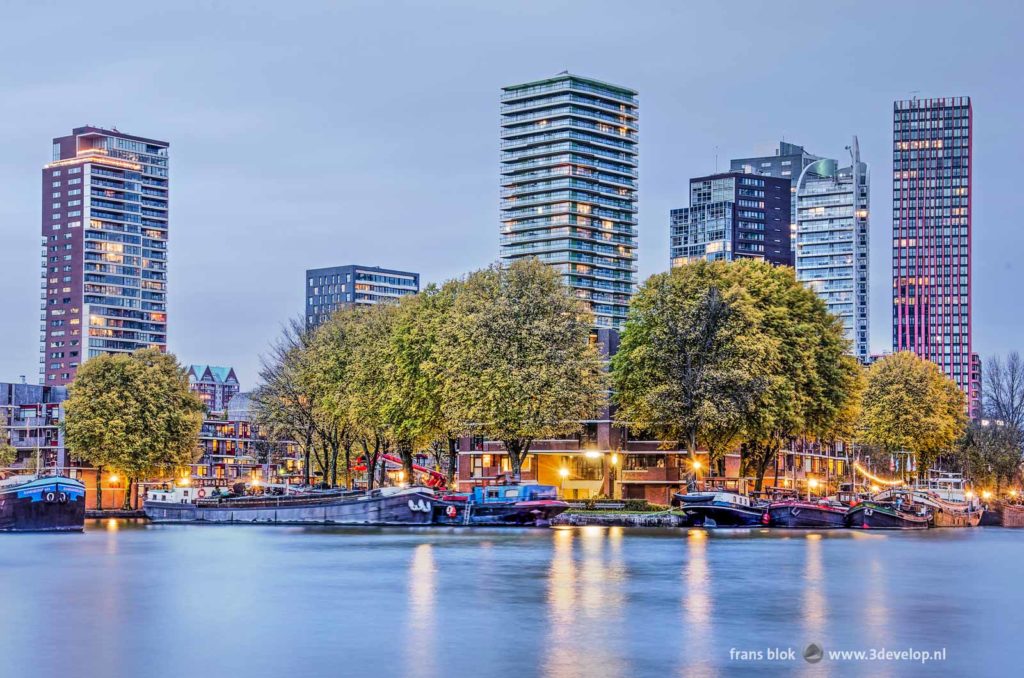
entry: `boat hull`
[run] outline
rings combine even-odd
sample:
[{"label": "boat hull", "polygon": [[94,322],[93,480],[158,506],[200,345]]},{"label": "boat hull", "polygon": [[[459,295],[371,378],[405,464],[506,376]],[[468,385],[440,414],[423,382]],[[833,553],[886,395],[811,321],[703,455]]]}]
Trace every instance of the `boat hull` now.
[{"label": "boat hull", "polygon": [[83,531],[85,515],[85,488],[82,483],[68,478],[48,477],[39,479],[20,485],[0,489],[0,531],[15,532],[69,531]]},{"label": "boat hull", "polygon": [[949,510],[945,508],[934,508],[932,515],[932,522],[934,527],[976,527],[980,524],[983,513],[982,509]]},{"label": "boat hull", "polygon": [[927,529],[929,525],[929,517],[916,515],[898,511],[893,508],[861,504],[847,511],[847,526],[856,529],[909,530],[914,529]]},{"label": "boat hull", "polygon": [[553,518],[570,508],[566,502],[551,500],[502,503],[442,502],[435,504],[434,522],[441,525],[492,526],[548,526]]},{"label": "boat hull", "polygon": [[801,502],[781,502],[769,506],[765,513],[768,525],[772,527],[789,528],[809,528],[818,529],[841,528],[846,526],[846,510],[839,508],[824,506]]},{"label": "boat hull", "polygon": [[683,505],[682,510],[688,520],[689,525],[700,527],[741,527],[762,525],[763,510],[753,508],[742,508],[709,504]]},{"label": "boat hull", "polygon": [[408,492],[399,494],[326,497],[270,497],[260,500],[226,500],[220,504],[210,501],[193,504],[146,500],[144,508],[147,519],[156,523],[255,524],[365,525],[426,525],[431,523],[435,499],[430,493]]}]

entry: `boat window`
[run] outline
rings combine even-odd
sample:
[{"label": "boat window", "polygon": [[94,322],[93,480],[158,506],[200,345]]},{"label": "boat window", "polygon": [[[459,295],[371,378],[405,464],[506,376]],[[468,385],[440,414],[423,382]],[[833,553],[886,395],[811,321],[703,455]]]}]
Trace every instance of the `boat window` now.
[{"label": "boat window", "polygon": [[505,497],[515,498],[519,496],[519,492],[517,488],[513,488],[505,491]]}]

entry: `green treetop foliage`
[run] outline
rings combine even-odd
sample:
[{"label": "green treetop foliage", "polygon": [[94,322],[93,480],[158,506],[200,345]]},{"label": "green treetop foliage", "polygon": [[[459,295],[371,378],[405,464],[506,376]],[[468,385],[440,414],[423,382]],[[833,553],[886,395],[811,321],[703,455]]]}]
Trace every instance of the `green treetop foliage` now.
[{"label": "green treetop foliage", "polygon": [[867,385],[863,397],[863,411],[860,423],[861,440],[891,453],[905,451],[917,457],[919,472],[925,471],[937,456],[950,450],[957,439],[963,434],[967,422],[965,397],[953,380],[948,377],[933,363],[923,359],[910,352],[899,352],[876,361],[868,371]]},{"label": "green treetop foliage", "polygon": [[[440,338],[450,327],[450,318],[460,283],[450,282],[439,288],[432,284],[419,294],[403,298],[397,308],[391,329],[383,388],[386,394],[383,412],[387,427],[403,460],[408,478],[412,476],[412,455],[415,450],[443,441],[450,451],[455,450],[454,439],[467,426],[449,416],[451,411],[443,407],[444,386],[451,373],[444,369]],[[449,459],[448,468],[455,468]]]},{"label": "green treetop foliage", "polygon": [[[192,464],[198,456],[198,436],[205,409],[200,399],[190,391],[186,374],[173,355],[164,354],[156,349],[143,349],[130,354],[104,354],[85,361],[69,389],[64,426],[65,443],[70,452],[78,458],[97,467],[113,467],[129,479],[129,490],[134,480],[155,475],[172,475],[175,469]],[[129,507],[130,492],[126,492],[125,507]]]},{"label": "green treetop foliage", "polygon": [[17,459],[17,449],[6,442],[0,442],[0,471],[12,466]]},{"label": "green treetop foliage", "polygon": [[691,456],[702,442],[715,457],[734,442],[759,395],[767,388],[767,368],[779,352],[777,338],[761,333],[761,315],[744,287],[725,278],[727,264],[700,261],[649,277],[634,297],[618,351],[612,359],[612,376],[618,408],[617,419],[627,425],[654,432],[664,439],[681,441]]},{"label": "green treetop foliage", "polygon": [[1001,420],[988,420],[970,423],[957,451],[957,457],[964,474],[972,479],[975,483],[992,483],[998,493],[1004,482],[1010,484],[1019,479],[1021,470],[1020,435],[1015,427]]},{"label": "green treetop foliage", "polygon": [[589,340],[592,316],[564,283],[557,271],[532,258],[519,260],[505,266],[494,266],[468,275],[457,292],[441,339],[439,363],[448,376],[443,379],[443,406],[448,421],[471,422],[485,434],[504,443],[513,473],[518,476],[532,440],[570,434],[579,430],[581,421],[593,417],[604,404],[605,374],[597,349]]}]

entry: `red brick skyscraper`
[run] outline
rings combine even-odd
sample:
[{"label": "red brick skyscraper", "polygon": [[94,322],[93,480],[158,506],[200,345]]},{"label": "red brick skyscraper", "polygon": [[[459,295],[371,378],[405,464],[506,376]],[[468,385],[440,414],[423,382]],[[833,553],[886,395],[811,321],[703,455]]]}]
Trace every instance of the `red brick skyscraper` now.
[{"label": "red brick skyscraper", "polygon": [[968,396],[972,415],[977,415],[980,377],[979,362],[972,352],[971,299],[971,214],[972,110],[969,97],[901,100],[894,103],[893,153],[893,350],[909,350],[938,364]]}]

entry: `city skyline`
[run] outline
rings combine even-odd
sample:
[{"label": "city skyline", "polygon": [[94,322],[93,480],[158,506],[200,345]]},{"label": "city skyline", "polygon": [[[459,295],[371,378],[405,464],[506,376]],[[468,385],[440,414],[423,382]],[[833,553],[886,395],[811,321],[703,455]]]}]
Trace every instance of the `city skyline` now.
[{"label": "city skyline", "polygon": [[[756,109],[742,105],[745,79],[732,79],[697,100],[689,96],[692,84],[706,84],[740,59],[722,52],[710,71],[687,68],[722,32],[701,36],[695,26],[722,16],[716,8],[664,8],[633,19],[627,43],[652,59],[627,63],[594,45],[553,47],[540,36],[530,39],[537,49],[513,59],[501,55],[529,11],[498,30],[489,23],[494,14],[462,5],[439,8],[438,13],[458,12],[493,39],[493,45],[455,34],[453,50],[428,54],[418,64],[387,62],[374,78],[362,74],[354,65],[377,54],[380,45],[355,40],[330,49],[304,48],[303,56],[340,69],[338,81],[321,87],[281,77],[296,61],[271,38],[267,57],[239,37],[214,45],[214,32],[238,17],[225,10],[213,11],[193,39],[208,68],[193,81],[195,58],[172,46],[159,59],[167,77],[150,84],[145,56],[131,59],[98,43],[81,64],[99,82],[88,84],[60,71],[57,59],[43,54],[33,67],[0,76],[7,92],[0,115],[19,131],[0,165],[0,217],[5,245],[0,256],[0,288],[7,327],[0,376],[13,382],[22,373],[33,379],[39,353],[33,329],[37,300],[39,203],[38,168],[47,161],[46,139],[87,122],[168,140],[175,149],[171,206],[176,227],[170,241],[170,348],[184,362],[235,364],[244,382],[253,383],[258,358],[286,320],[303,312],[297,285],[306,269],[354,260],[420,272],[424,283],[459,275],[497,260],[495,94],[504,84],[550,77],[563,70],[636,88],[643,96],[643,131],[640,141],[639,281],[667,267],[668,238],[664,224],[669,209],[685,203],[688,178],[727,168],[728,157],[746,157],[785,138],[827,157],[840,157],[842,140],[857,132],[876,179],[872,197],[872,353],[891,349],[891,290],[876,281],[890,279],[891,188],[878,180],[891,172],[891,103],[920,89],[919,98],[971,95],[979,121],[975,134],[974,241],[974,348],[984,357],[1012,349],[1019,313],[1002,305],[1000,291],[1015,279],[1013,252],[1024,243],[1013,227],[1005,145],[1019,146],[1019,132],[1009,123],[1022,95],[1001,86],[998,63],[1021,16],[1011,10],[999,23],[980,17],[954,25],[954,12],[928,16],[934,30],[985,31],[986,38],[960,60],[935,62],[910,48],[923,37],[901,35],[894,26],[916,12],[913,4],[887,10],[891,23],[852,7],[787,7],[771,13],[755,8],[739,20],[769,30],[800,14],[820,29],[795,49],[780,49],[758,78],[783,91],[759,91],[766,105]],[[853,25],[876,31],[881,54],[841,84],[817,83],[821,100],[780,111],[782,103],[811,90],[790,78],[800,66],[801,82],[856,56],[833,38]],[[24,49],[43,23],[34,9],[22,9],[12,17],[13,37],[1,51]],[[279,29],[294,43],[308,13],[286,22],[240,10],[258,36]],[[425,104],[406,111],[378,80],[404,78]],[[382,27],[372,9],[333,12],[325,26],[351,18],[353,25]],[[653,47],[675,29],[697,40],[672,61],[670,46]],[[579,34],[593,36],[620,29],[580,15]],[[238,49],[267,68],[239,71],[234,65]],[[805,60],[817,42],[830,45],[830,63]],[[135,96],[110,98],[101,87],[121,80]],[[148,20],[144,9],[116,17],[120,28]],[[229,318],[217,301],[222,292],[236,302]],[[259,82],[280,83],[272,98],[260,92]],[[480,49],[481,58],[463,61],[456,50]],[[886,66],[897,54],[908,55],[896,74]],[[389,27],[416,47],[417,34]],[[173,16],[158,31],[180,29]],[[77,14],[53,17],[58,27]],[[333,125],[345,133],[323,135]]]}]

